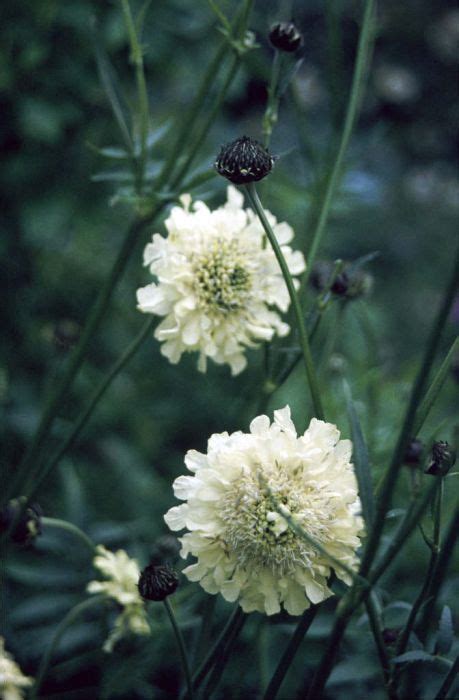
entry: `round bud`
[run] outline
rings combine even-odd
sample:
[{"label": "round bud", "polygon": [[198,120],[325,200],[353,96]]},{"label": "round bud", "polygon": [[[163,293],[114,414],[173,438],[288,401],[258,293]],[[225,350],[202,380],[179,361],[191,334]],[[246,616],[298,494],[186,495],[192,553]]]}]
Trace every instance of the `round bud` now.
[{"label": "round bud", "polygon": [[34,504],[28,505],[24,510],[25,496],[20,498],[11,500],[0,512],[0,532],[6,532],[13,526],[11,534],[11,540],[16,543],[22,545],[30,545],[37,535],[41,534],[41,522],[42,510],[38,504]]},{"label": "round bud", "polygon": [[138,586],[140,596],[145,600],[158,601],[162,601],[171,594],[174,593],[178,585],[178,575],[172,568],[166,565],[160,565],[150,564],[142,571],[139,579]]},{"label": "round bud", "polygon": [[238,185],[260,180],[270,173],[275,160],[262,145],[256,141],[246,136],[244,136],[222,147],[216,162],[215,167],[218,173],[233,183]]},{"label": "round bud", "polygon": [[269,39],[274,48],[280,51],[292,53],[296,51],[303,44],[303,37],[293,22],[281,22],[272,26],[269,35]]},{"label": "round bud", "polygon": [[432,455],[430,463],[425,472],[426,474],[444,477],[455,463],[456,459],[456,455],[455,450],[452,449],[446,441],[439,441],[434,443],[432,450]]}]

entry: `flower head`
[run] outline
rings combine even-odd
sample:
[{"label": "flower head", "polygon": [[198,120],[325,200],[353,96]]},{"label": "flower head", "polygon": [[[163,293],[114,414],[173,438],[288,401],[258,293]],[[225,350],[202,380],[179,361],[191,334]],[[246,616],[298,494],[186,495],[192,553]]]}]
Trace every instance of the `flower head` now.
[{"label": "flower head", "polygon": [[[182,572],[192,581],[198,581],[206,591],[213,594],[220,592],[227,601],[238,601],[245,612],[257,610],[271,615],[280,611],[282,605],[290,614],[299,615],[312,603],[318,603],[332,594],[326,584],[334,564],[311,544],[311,540],[318,543],[331,557],[354,570],[357,564],[356,549],[360,546],[359,533],[362,529],[356,479],[350,459],[352,446],[350,440],[339,440],[340,434],[334,425],[314,419],[302,436],[297,436],[288,407],[274,412],[273,424],[263,415],[255,418],[250,425],[250,433],[216,434],[209,439],[207,455],[191,450],[186,454],[185,463],[194,476],[181,476],[174,481],[175,496],[186,502],[169,510],[164,519],[172,531],[189,530],[180,538],[183,558],[192,553],[198,560]],[[307,540],[291,528],[280,512],[284,513],[312,539]],[[336,575],[349,584],[350,575],[337,566]]]},{"label": "flower head", "polygon": [[[182,206],[173,208],[165,223],[168,231],[167,239],[156,233],[144,252],[144,262],[158,280],[137,291],[138,309],[165,317],[156,329],[155,337],[162,342],[161,352],[173,363],[178,363],[183,352],[199,351],[198,369],[205,371],[208,357],[219,364],[228,363],[234,375],[240,373],[247,364],[244,354],[245,347],[254,347],[258,341],[271,340],[274,335],[285,336],[290,330],[274,309],[286,312],[291,302],[278,264],[270,246],[264,246],[264,231],[255,214],[250,210],[243,209],[243,195],[230,185],[226,204],[211,212],[203,202],[197,201],[190,209],[191,199],[187,194],[181,198]],[[279,223],[268,211],[267,216],[275,232],[292,275],[300,274],[305,268],[303,254],[288,247],[294,232],[287,223]]]},{"label": "flower head", "polygon": [[149,564],[142,572],[139,579],[138,587],[141,597],[146,600],[161,601],[173,593],[177,588],[179,580],[175,571],[169,565],[161,565]]},{"label": "flower head", "polygon": [[37,504],[30,504],[24,507],[26,500],[25,496],[9,501],[0,512],[0,533],[8,531],[14,523],[14,527],[11,533],[11,539],[14,543],[27,546],[31,544],[37,536],[41,534],[41,522],[42,512],[41,507]]},{"label": "flower head", "polygon": [[277,50],[291,53],[296,51],[303,44],[303,39],[302,35],[293,22],[282,22],[272,25],[269,37],[271,43]]},{"label": "flower head", "polygon": [[29,687],[33,684],[33,679],[24,675],[18,665],[10,654],[4,649],[4,639],[0,636],[0,694],[2,699],[7,700],[20,700],[24,697],[21,689]]},{"label": "flower head", "polygon": [[116,601],[123,609],[117,618],[112,632],[104,645],[104,650],[111,651],[118,639],[130,632],[136,634],[149,634],[150,632],[143,603],[138,590],[138,583],[140,572],[138,564],[134,559],[130,559],[124,550],[119,550],[115,553],[111,552],[101,545],[98,545],[93,564],[107,579],[106,581],[91,581],[87,587],[88,593],[101,593]]},{"label": "flower head", "polygon": [[234,184],[245,184],[263,179],[271,170],[274,162],[273,158],[261,144],[247,136],[243,136],[228,144],[222,147],[216,162],[215,167],[218,173]]}]

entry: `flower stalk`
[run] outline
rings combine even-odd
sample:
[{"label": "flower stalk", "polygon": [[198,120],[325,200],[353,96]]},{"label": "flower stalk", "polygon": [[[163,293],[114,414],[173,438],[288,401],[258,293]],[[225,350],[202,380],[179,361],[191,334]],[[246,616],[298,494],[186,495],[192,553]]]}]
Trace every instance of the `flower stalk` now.
[{"label": "flower stalk", "polygon": [[296,290],[289,270],[275,235],[268,221],[253,182],[245,186],[249,200],[258,216],[260,220],[275,254],[283,275],[290,297],[299,335],[300,344],[312,399],[315,414],[321,421],[325,419],[318,383],[315,371],[302,311]]},{"label": "flower stalk", "polygon": [[187,689],[187,696],[188,700],[193,700],[193,688],[192,679],[190,671],[186,649],[183,637],[175,616],[171,603],[168,597],[166,597],[163,602],[175,636],[186,681]]}]

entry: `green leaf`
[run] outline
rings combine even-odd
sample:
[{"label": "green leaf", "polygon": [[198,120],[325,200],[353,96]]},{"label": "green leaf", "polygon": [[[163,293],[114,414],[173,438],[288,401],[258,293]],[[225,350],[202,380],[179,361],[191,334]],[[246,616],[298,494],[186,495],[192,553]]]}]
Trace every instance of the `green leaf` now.
[{"label": "green leaf", "polygon": [[450,608],[448,606],[444,606],[440,618],[436,641],[435,650],[435,654],[447,655],[451,649],[454,639],[454,632],[452,616]]},{"label": "green leaf", "polygon": [[397,664],[404,663],[427,662],[434,662],[438,660],[437,657],[424,651],[420,649],[412,650],[394,658],[393,662]]},{"label": "green leaf", "polygon": [[374,504],[373,487],[368,452],[363,435],[349,385],[346,380],[343,380],[343,387],[354,450],[353,455],[356,476],[358,484],[363,516],[367,527],[370,528],[374,520]]}]

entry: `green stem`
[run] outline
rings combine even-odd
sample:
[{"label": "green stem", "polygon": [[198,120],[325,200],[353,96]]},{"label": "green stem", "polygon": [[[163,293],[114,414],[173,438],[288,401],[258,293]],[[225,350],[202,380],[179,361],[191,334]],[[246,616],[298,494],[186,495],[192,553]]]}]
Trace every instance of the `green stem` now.
[{"label": "green stem", "polygon": [[265,692],[263,696],[263,700],[275,700],[287,673],[299,648],[302,641],[314,619],[319,607],[313,605],[304,612],[280,660]]},{"label": "green stem", "polygon": [[42,526],[63,530],[72,534],[79,538],[90,551],[93,556],[94,556],[96,549],[96,545],[82,530],[75,525],[69,522],[64,520],[46,517],[42,517],[40,519]]},{"label": "green stem", "polygon": [[24,494],[29,498],[33,495],[47,476],[60,461],[66,452],[73,446],[95,409],[114,379],[127,364],[137,351],[149,333],[156,322],[156,318],[146,321],[139,333],[112,367],[96,388],[85,409],[83,410],[69,434],[48,464],[40,472],[40,463],[38,463],[38,468],[32,471],[28,479],[24,488]]},{"label": "green stem", "polygon": [[456,353],[459,349],[459,338],[456,338],[451,347],[417,410],[412,432],[413,437],[417,435],[422,427],[427,417],[443,386],[448,374],[451,363]]},{"label": "green stem", "polygon": [[282,53],[275,49],[272,65],[270,83],[268,89],[268,102],[262,122],[262,132],[264,136],[264,144],[265,148],[268,148],[270,143],[273,127],[277,123],[279,99],[277,93],[282,61]]},{"label": "green stem", "polygon": [[442,545],[435,569],[432,576],[429,594],[429,599],[428,603],[424,605],[417,629],[418,635],[421,641],[425,642],[427,637],[430,625],[434,617],[434,608],[442,585],[445,578],[450,560],[454,552],[455,545],[459,534],[459,506],[456,506],[444,536]]},{"label": "green stem", "polygon": [[142,192],[145,172],[146,160],[146,148],[148,132],[149,118],[149,112],[148,97],[144,72],[143,53],[138,38],[130,7],[128,0],[121,0],[122,8],[129,39],[131,50],[131,59],[135,67],[138,101],[139,127],[139,138],[140,150],[137,161],[138,168],[137,181],[137,190],[140,195]]},{"label": "green stem", "polygon": [[197,640],[194,658],[194,662],[197,663],[202,658],[204,651],[209,645],[212,624],[217,598],[216,596],[209,595],[204,600],[200,632]]},{"label": "green stem", "polygon": [[324,419],[324,414],[311,352],[307,335],[302,311],[290,272],[276,237],[267,219],[263,208],[258,196],[254,183],[252,182],[245,187],[249,200],[258,216],[272,247],[282,272],[288,291],[297,325],[302,353],[311,394],[315,413],[319,419]]},{"label": "green stem", "polygon": [[412,434],[416,414],[435,356],[440,340],[441,333],[445,324],[456,292],[459,276],[459,249],[445,293],[443,301],[433,325],[427,344],[422,364],[412,390],[410,399],[403,424],[391,463],[384,476],[381,484],[381,488],[376,505],[374,524],[366,544],[361,570],[361,574],[365,576],[369,569],[376,553],[384,525],[385,517],[391,503],[393,492],[400,469],[407,443]]},{"label": "green stem", "polygon": [[229,659],[235,643],[242,628],[247,618],[248,617],[244,615],[238,618],[237,624],[235,624],[224,646],[220,647],[215,661],[215,665],[204,690],[203,690],[202,694],[205,699],[209,700],[216,689],[223,675],[224,669]]},{"label": "green stem", "polygon": [[439,556],[440,549],[441,514],[444,486],[444,480],[441,478],[440,487],[436,494],[435,505],[433,542],[432,540],[431,552],[429,564],[423,585],[416,600],[413,605],[405,625],[398,639],[395,651],[396,656],[402,655],[405,651],[408,643],[411,632],[414,627],[417,615],[422,605],[429,595],[434,570]]},{"label": "green stem", "polygon": [[317,223],[312,236],[312,241],[308,253],[308,266],[302,279],[305,286],[312,270],[317,253],[326,226],[332,202],[338,183],[344,158],[356,120],[366,72],[368,71],[367,59],[370,52],[373,35],[372,21],[374,6],[374,0],[367,0],[363,17],[362,26],[359,38],[355,65],[347,110],[337,152],[326,187]]},{"label": "green stem", "polygon": [[220,635],[193,677],[193,688],[198,688],[211,669],[222,648],[226,645],[229,638],[231,638],[234,629],[238,627],[244,615],[244,613],[238,604],[234,609],[232,613]]},{"label": "green stem", "polygon": [[[320,700],[326,683],[332,669],[334,660],[347,627],[353,613],[369,594],[371,588],[363,588],[357,582],[345,595],[339,603],[335,622],[323,655],[307,693],[306,700]],[[435,493],[439,483],[435,479],[422,496],[410,507],[398,529],[392,539],[381,561],[370,573],[367,577],[372,587],[375,584],[399,552],[420,519]]]},{"label": "green stem", "polygon": [[[459,656],[457,656],[454,662],[446,676],[443,682],[434,699],[435,700],[447,700],[447,696],[450,689],[459,672]],[[454,700],[452,696],[450,700]]]},{"label": "green stem", "polygon": [[183,637],[175,617],[169,598],[166,597],[163,602],[171,623],[175,635],[178,648],[186,681],[189,700],[192,700],[193,694],[192,680],[186,651]]},{"label": "green stem", "polygon": [[383,637],[380,619],[375,601],[374,593],[371,593],[366,599],[365,604],[378,655],[389,700],[397,700],[398,696],[395,690],[390,683],[391,667],[390,660]]},{"label": "green stem", "polygon": [[70,610],[59,625],[51,642],[48,648],[42,657],[35,681],[30,693],[30,700],[36,700],[39,690],[47,672],[50,662],[54,653],[60,642],[62,637],[66,631],[75,621],[79,616],[91,608],[106,600],[105,594],[100,594],[83,601]]},{"label": "green stem", "polygon": [[39,451],[47,437],[56,415],[66,395],[84,360],[88,347],[96,332],[107,308],[116,284],[123,273],[135,245],[136,239],[141,231],[159,212],[164,204],[160,203],[149,217],[136,219],[127,231],[125,238],[111,269],[90,312],[78,344],[74,349],[66,369],[51,395],[47,399],[41,419],[33,439],[25,453],[17,472],[17,476],[12,481],[11,486],[6,495],[5,502],[9,499],[10,495],[19,489],[29,468],[35,461]]}]

